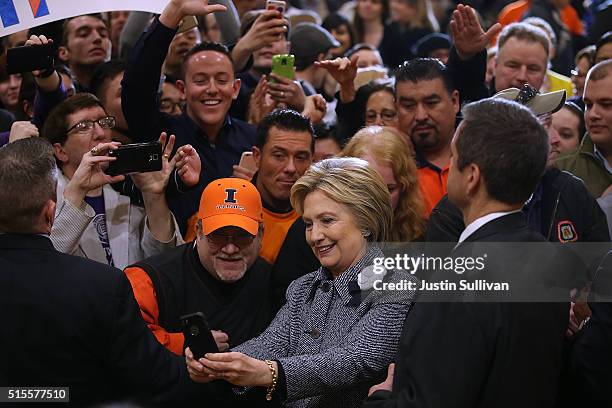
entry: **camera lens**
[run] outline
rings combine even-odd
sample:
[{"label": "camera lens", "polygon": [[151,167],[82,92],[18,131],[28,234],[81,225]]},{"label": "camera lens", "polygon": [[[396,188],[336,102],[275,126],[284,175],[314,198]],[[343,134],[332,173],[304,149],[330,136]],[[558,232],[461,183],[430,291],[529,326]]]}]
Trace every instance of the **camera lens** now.
[{"label": "camera lens", "polygon": [[190,334],[193,336],[197,336],[199,333],[199,327],[195,325],[192,325],[190,328]]}]

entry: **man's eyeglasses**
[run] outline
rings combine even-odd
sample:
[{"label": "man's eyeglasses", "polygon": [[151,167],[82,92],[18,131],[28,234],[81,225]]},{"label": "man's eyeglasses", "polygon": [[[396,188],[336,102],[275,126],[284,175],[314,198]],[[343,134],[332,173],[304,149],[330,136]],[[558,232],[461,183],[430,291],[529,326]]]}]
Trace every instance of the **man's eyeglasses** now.
[{"label": "man's eyeglasses", "polygon": [[114,128],[116,124],[116,120],[114,116],[108,116],[95,120],[84,120],[77,123],[68,129],[66,133],[68,134],[74,130],[79,133],[87,133],[91,131],[96,123],[103,129],[110,129]]},{"label": "man's eyeglasses", "polygon": [[242,249],[243,248],[251,244],[255,238],[253,235],[246,233],[241,234],[227,235],[214,232],[205,236],[208,242],[218,247],[223,247],[231,242],[232,243]]},{"label": "man's eyeglasses", "polygon": [[185,105],[185,101],[183,100],[176,102],[170,99],[162,99],[160,102],[160,110],[164,112],[172,114],[180,110],[180,111],[184,110]]},{"label": "man's eyeglasses", "polygon": [[375,111],[371,110],[366,111],[365,116],[365,120],[368,122],[375,122],[379,114],[383,122],[387,122],[392,121],[396,118],[397,114],[396,111],[385,109],[383,109],[380,113]]},{"label": "man's eyeglasses", "polygon": [[573,76],[580,77],[578,78],[586,77],[586,73],[580,73],[577,67],[575,69],[571,70],[571,75]]}]

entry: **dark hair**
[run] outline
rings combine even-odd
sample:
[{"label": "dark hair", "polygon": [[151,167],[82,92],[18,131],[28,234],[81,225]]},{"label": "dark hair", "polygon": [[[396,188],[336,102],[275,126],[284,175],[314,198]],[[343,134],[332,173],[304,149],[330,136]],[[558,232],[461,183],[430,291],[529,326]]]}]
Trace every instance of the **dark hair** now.
[{"label": "dark hair", "polygon": [[330,125],[323,123],[313,125],[314,133],[315,140],[324,140],[329,139],[334,141],[339,147],[341,150],[343,147],[343,140],[338,136],[336,131],[338,127]]},{"label": "dark hair", "polygon": [[106,110],[97,97],[88,93],[78,93],[73,96],[65,100],[54,108],[50,113],[42,129],[41,135],[52,144],[57,143],[63,144],[67,140],[68,120],[69,115],[81,110],[93,107],[101,107],[106,113]]},{"label": "dark hair", "polygon": [[350,59],[354,54],[362,50],[367,50],[375,52],[379,52],[377,48],[370,45],[366,43],[358,43],[354,45],[351,48],[346,51],[345,56],[346,57]]},{"label": "dark hair", "polygon": [[104,104],[106,103],[104,96],[109,83],[125,71],[126,65],[122,60],[113,60],[111,61],[105,62],[97,66],[91,78],[89,90],[93,94]]},{"label": "dark hair", "polygon": [[401,82],[411,82],[416,83],[420,81],[425,81],[439,79],[442,81],[445,88],[450,96],[456,89],[453,80],[447,67],[442,62],[437,59],[431,58],[416,58],[409,61],[404,62],[395,72],[396,83]]},{"label": "dark hair", "polygon": [[18,99],[18,111],[15,116],[17,121],[26,121],[31,119],[27,113],[25,109],[24,102],[27,102],[32,111],[34,107],[34,102],[36,94],[36,84],[33,75],[29,72],[23,72],[22,75],[22,81],[20,87]]},{"label": "dark hair", "polygon": [[515,102],[501,99],[486,99],[465,105],[462,110],[463,116],[462,129],[456,140],[457,166],[460,171],[470,164],[476,164],[480,169],[488,195],[494,199],[507,204],[524,203],[533,192],[546,167],[549,145],[547,132],[529,109]]},{"label": "dark hair", "polygon": [[11,143],[0,149],[0,198],[3,207],[0,213],[0,233],[40,233],[38,222],[41,212],[48,200],[56,201],[56,188],[58,174],[52,147],[46,140],[34,137],[20,140]]},{"label": "dark hair", "polygon": [[345,25],[349,33],[350,39],[349,49],[356,43],[356,38],[354,30],[349,20],[345,18],[345,17],[338,13],[332,13],[327,16],[322,23],[321,26],[329,32],[331,33],[331,30],[337,30],[340,26]]},{"label": "dark hair", "polygon": [[611,42],[612,42],[612,31],[607,31],[609,32],[604,33],[598,40],[595,45],[595,53],[593,58],[593,62],[597,60],[597,54],[600,49],[607,44]]},{"label": "dark hair", "polygon": [[586,131],[584,116],[584,110],[576,103],[572,101],[566,101],[563,106],[573,114],[579,118],[579,125],[578,129],[579,133],[579,141],[581,141]]},{"label": "dark hair", "polygon": [[[234,62],[231,53],[228,48],[224,45],[220,43],[210,42],[203,42],[198,44],[193,47],[187,52],[183,58],[181,68],[181,75],[183,79],[185,78],[187,63],[195,54],[206,51],[212,51],[220,53],[224,55],[229,59],[232,64],[232,68]],[[232,70],[232,76],[236,73]]]},{"label": "dark hair", "polygon": [[[363,42],[365,33],[364,26],[362,19],[360,18],[357,10],[357,6],[358,2],[356,2],[354,13],[353,22],[353,26],[355,33],[356,41]],[[390,12],[389,4],[389,0],[381,0],[382,6],[381,23],[385,24],[389,18]]]},{"label": "dark hair", "polygon": [[104,18],[103,17],[101,13],[90,13],[88,14],[80,15],[68,18],[64,20],[62,27],[62,32],[61,45],[66,46],[67,46],[68,36],[68,26],[70,22],[71,21],[76,18],[81,17],[87,16],[91,17],[96,18],[104,22],[105,25],[108,29],[108,21]]},{"label": "dark hair", "polygon": [[311,136],[312,140],[311,147],[311,152],[314,152],[314,132],[313,127],[309,119],[294,110],[286,109],[277,109],[264,117],[259,123],[257,127],[257,146],[261,151],[267,142],[270,130],[273,127],[283,130],[301,132],[308,132]]}]

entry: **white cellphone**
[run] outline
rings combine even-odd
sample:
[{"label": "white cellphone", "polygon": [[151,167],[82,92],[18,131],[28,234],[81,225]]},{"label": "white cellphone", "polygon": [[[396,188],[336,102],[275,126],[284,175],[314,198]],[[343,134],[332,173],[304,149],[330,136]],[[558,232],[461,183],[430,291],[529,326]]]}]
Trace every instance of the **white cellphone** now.
[{"label": "white cellphone", "polygon": [[255,171],[257,170],[257,166],[255,161],[253,157],[253,153],[250,151],[246,151],[242,153],[241,158],[239,164],[239,166],[250,170]]},{"label": "white cellphone", "polygon": [[267,0],[266,5],[266,10],[275,10],[280,11],[281,15],[285,13],[286,7],[286,3],[285,1],[277,0]]}]

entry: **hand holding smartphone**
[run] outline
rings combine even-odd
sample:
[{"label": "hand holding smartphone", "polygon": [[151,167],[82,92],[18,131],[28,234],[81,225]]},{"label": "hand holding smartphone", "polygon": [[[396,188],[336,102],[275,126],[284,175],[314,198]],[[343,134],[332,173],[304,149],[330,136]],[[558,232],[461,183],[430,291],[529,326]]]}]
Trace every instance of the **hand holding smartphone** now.
[{"label": "hand holding smartphone", "polygon": [[7,50],[7,65],[6,69],[8,74],[11,74],[27,72],[52,68],[54,64],[54,54],[55,50],[52,43],[48,43],[49,44],[16,47]]},{"label": "hand holding smartphone", "polygon": [[189,347],[195,359],[197,360],[203,357],[206,353],[215,352],[219,352],[219,350],[203,313],[201,312],[197,312],[191,314],[185,315],[180,318],[182,324],[183,332],[185,339],[185,347]]},{"label": "hand holding smartphone", "polygon": [[[276,75],[282,77],[293,80],[295,75],[294,65],[295,59],[294,55],[288,54],[277,54],[272,57],[272,67],[271,72]],[[271,82],[274,82],[272,78],[271,77]]]}]

